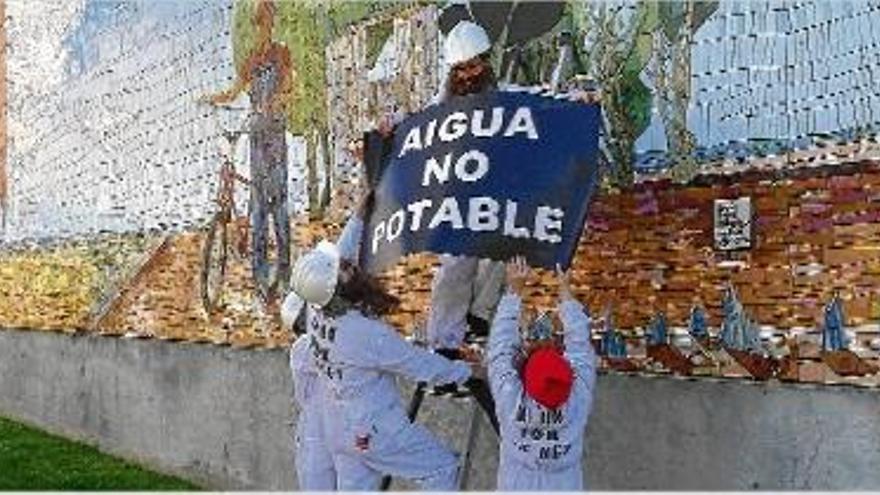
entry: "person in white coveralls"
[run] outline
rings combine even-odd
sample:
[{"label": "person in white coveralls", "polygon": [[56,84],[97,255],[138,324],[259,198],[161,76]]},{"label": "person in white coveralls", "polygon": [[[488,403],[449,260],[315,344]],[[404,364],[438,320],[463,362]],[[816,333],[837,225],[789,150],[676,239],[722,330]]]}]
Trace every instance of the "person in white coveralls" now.
[{"label": "person in white coveralls", "polygon": [[[453,357],[464,342],[466,334],[469,330],[477,336],[485,336],[503,289],[504,277],[504,263],[470,257],[445,255],[441,257],[441,264],[432,283],[431,303],[427,329],[428,342],[434,347]],[[461,21],[449,32],[444,42],[444,61],[450,68],[445,81],[435,101],[442,102],[454,97],[481,93],[496,89],[496,79],[489,60],[491,42],[485,30],[475,22]]]},{"label": "person in white coveralls", "polygon": [[453,361],[408,343],[392,328],[377,318],[396,307],[398,301],[381,287],[377,280],[361,271],[355,264],[343,259],[337,246],[323,241],[314,249],[298,259],[292,271],[291,286],[294,292],[309,305],[308,333],[312,354],[320,383],[323,435],[331,454],[337,478],[336,488],[340,490],[377,490],[383,474],[410,479],[429,490],[454,490],[458,484],[458,457],[423,426],[409,422],[395,379],[397,375],[433,384],[455,383],[464,384],[471,376],[471,366],[463,362]]},{"label": "person in white coveralls", "polygon": [[522,291],[530,270],[521,257],[507,265],[507,291],[501,300],[491,328],[487,355],[489,380],[500,424],[501,434],[498,475],[498,490],[560,491],[583,491],[582,461],[584,432],[592,406],[596,377],[597,358],[590,340],[590,320],[583,307],[570,293],[568,275],[559,271],[560,293],[558,315],[563,327],[562,343],[553,338],[529,339],[524,346],[521,336]]},{"label": "person in white coveralls", "polygon": [[[299,410],[294,436],[295,454],[295,468],[300,489],[307,491],[335,491],[337,476],[328,444],[325,438],[322,416],[323,397],[326,392],[319,376],[312,349],[312,337],[307,333],[302,333],[291,346],[289,360],[294,388],[294,400]],[[371,197],[368,193],[361,202],[355,215],[351,216],[337,242],[337,248],[341,258],[357,264],[364,215]],[[317,308],[306,306],[305,301],[292,291],[285,299],[281,308],[281,318],[284,329],[293,330],[298,321],[305,328],[318,325]]]},{"label": "person in white coveralls", "polygon": [[[485,337],[503,288],[504,278],[504,263],[464,256],[443,255],[432,285],[431,302],[426,330],[429,344],[447,357],[460,358],[459,351],[469,331],[477,336]],[[439,91],[432,100],[434,104],[445,102],[452,98],[487,92],[497,88],[496,78],[489,59],[491,42],[485,30],[475,22],[461,21],[446,35],[443,52],[444,62],[449,69]],[[385,115],[377,131],[387,137],[392,136],[397,123],[404,118],[403,114]]]}]

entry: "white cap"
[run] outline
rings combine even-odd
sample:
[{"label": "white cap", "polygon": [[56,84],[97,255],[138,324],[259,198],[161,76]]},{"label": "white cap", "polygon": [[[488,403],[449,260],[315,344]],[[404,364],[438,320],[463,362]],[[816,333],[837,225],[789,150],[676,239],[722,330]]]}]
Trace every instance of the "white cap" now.
[{"label": "white cap", "polygon": [[444,55],[445,63],[451,67],[457,64],[464,62],[484,53],[491,49],[491,44],[488,35],[484,29],[476,23],[469,21],[461,21],[447,34],[444,46]]},{"label": "white cap", "polygon": [[321,306],[325,305],[332,299],[336,288],[340,263],[340,255],[336,245],[322,240],[314,249],[300,257],[294,265],[291,275],[291,285],[294,293],[307,302]]},{"label": "white cap", "polygon": [[288,330],[292,329],[297,318],[305,305],[305,301],[292,290],[286,297],[283,302],[280,309],[280,316],[283,328],[283,329]]}]

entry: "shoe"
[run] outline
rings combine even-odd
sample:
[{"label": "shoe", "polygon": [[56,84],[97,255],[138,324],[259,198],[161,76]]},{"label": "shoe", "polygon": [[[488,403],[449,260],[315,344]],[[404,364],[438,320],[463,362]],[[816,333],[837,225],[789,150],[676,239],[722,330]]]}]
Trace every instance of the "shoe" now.
[{"label": "shoe", "polygon": [[437,397],[454,398],[452,399],[466,398],[471,396],[471,392],[465,388],[459,388],[455,382],[446,384],[434,386],[431,392],[431,395]]},{"label": "shoe", "polygon": [[451,348],[438,348],[433,350],[434,352],[448,359],[453,360],[460,360],[463,358],[459,349]]},{"label": "shoe", "polygon": [[478,343],[485,342],[489,334],[490,325],[488,321],[472,314],[467,314],[466,318],[468,326],[468,329],[465,334],[465,340],[470,343]]}]

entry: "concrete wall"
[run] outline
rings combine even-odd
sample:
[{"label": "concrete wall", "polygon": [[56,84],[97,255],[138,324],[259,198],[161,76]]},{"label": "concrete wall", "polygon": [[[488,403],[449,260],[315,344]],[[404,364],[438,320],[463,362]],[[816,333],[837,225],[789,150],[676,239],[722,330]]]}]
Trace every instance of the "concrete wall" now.
[{"label": "concrete wall", "polygon": [[184,475],[217,488],[277,488],[294,486],[289,430],[293,419],[290,396],[291,385],[283,351],[242,351],[212,346],[89,336],[80,337],[38,332],[2,331],[0,341],[0,413],[75,438],[87,440],[103,450],[144,462],[167,472]]},{"label": "concrete wall", "polygon": [[[0,332],[0,415],[23,420],[54,432],[86,440],[105,451],[138,460],[163,471],[179,474],[215,488],[292,489],[297,485],[292,468],[291,428],[296,416],[290,404],[290,386],[284,350],[242,350],[214,346],[9,330]],[[862,389],[612,375],[600,378],[585,460],[591,489],[866,489],[880,486],[880,422],[880,392]],[[420,418],[455,447],[463,445],[471,404],[428,398]],[[482,422],[474,452],[469,487],[486,490],[494,488],[497,443],[493,433]]]}]

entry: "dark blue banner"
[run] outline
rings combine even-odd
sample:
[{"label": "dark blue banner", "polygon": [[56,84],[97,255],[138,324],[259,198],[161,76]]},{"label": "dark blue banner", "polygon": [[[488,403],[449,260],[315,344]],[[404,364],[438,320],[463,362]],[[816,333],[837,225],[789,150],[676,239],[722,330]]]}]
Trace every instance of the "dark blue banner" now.
[{"label": "dark blue banner", "polygon": [[487,94],[456,98],[444,104],[431,106],[403,121],[395,130],[392,144],[384,147],[385,159],[377,173],[376,202],[367,220],[362,246],[361,260],[367,270],[375,273],[395,263],[400,256],[425,251],[506,261],[515,255],[524,255],[530,265],[551,268],[557,263],[569,267],[583,228],[589,201],[597,179],[597,158],[600,110],[597,105],[519,92],[498,91]]}]

